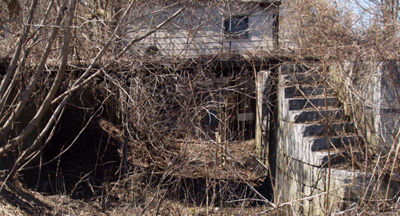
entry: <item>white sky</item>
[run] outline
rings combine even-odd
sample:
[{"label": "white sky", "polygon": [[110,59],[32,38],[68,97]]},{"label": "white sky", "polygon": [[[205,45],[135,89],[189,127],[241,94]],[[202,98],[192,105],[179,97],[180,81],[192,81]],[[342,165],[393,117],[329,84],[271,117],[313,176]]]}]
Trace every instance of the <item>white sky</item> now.
[{"label": "white sky", "polygon": [[344,7],[355,14],[356,19],[355,21],[355,25],[359,28],[368,28],[371,24],[376,15],[377,11],[377,6],[372,3],[372,0],[331,0],[334,2],[339,5]]}]

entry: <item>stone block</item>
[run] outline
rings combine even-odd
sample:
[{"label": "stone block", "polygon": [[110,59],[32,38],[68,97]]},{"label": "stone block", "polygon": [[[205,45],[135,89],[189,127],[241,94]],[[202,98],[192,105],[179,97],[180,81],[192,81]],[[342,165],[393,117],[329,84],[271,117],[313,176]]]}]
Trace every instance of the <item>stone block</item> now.
[{"label": "stone block", "polygon": [[[289,109],[290,111],[295,110],[300,110],[310,108],[320,108],[325,107],[325,98],[313,98],[307,99],[297,98],[293,98],[295,99],[290,99],[288,102]],[[331,107],[335,107],[339,106],[339,102],[337,98],[335,97],[330,97],[328,98],[327,99],[327,105]]]},{"label": "stone block", "polygon": [[286,119],[286,120],[292,122],[299,123],[314,122],[324,120],[328,115],[329,120],[332,121],[339,120],[344,118],[344,110],[338,108],[334,109],[330,108],[328,111],[322,110],[316,111],[318,110],[312,110],[292,111]]},{"label": "stone block", "polygon": [[[351,133],[355,132],[354,124],[349,122],[332,122],[334,123],[330,123],[330,127],[329,134],[333,136],[338,135],[339,135],[344,132],[347,133]],[[326,133],[326,125],[327,124],[324,123],[320,124],[309,124],[304,126],[303,136],[324,136]]]},{"label": "stone block", "polygon": [[[307,137],[304,139],[308,139],[310,144],[311,150],[312,151],[319,151],[328,149],[328,146],[332,149],[356,144],[361,142],[361,138],[356,136],[357,135],[349,135],[351,136],[345,135],[347,136],[336,136],[327,138],[325,137]],[[328,144],[329,141],[329,145]]]},{"label": "stone block", "polygon": [[285,99],[286,98],[291,98],[300,97],[309,96],[310,98],[318,96],[323,96],[326,91],[328,95],[333,95],[336,93],[334,89],[331,88],[325,89],[325,86],[320,85],[318,86],[294,86],[286,87],[286,85],[281,87],[285,87],[284,92]]}]

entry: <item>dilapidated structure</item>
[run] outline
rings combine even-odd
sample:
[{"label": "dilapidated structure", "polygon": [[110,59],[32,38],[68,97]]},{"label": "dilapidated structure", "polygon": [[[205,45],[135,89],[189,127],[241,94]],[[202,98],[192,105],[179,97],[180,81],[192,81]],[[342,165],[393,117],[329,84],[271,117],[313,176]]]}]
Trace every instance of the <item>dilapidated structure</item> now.
[{"label": "dilapidated structure", "polygon": [[[151,55],[155,54],[167,57],[172,57],[187,58],[204,56],[239,55],[269,52],[277,48],[278,44],[279,16],[279,1],[261,0],[239,1],[204,1],[186,2],[166,1],[162,4],[146,5],[146,10],[150,10],[145,16],[133,20],[129,23],[125,33],[126,41],[146,32],[149,27],[159,24],[166,20],[180,9],[185,8],[174,19],[163,28],[148,37],[137,45],[132,51],[136,53]],[[132,10],[134,15],[136,11],[144,10],[139,7]],[[157,12],[162,11],[156,14],[151,11]]]},{"label": "dilapidated structure", "polygon": [[[375,194],[386,199],[395,196],[397,184],[392,183],[396,177],[378,176],[370,169],[361,170],[355,165],[366,158],[358,158],[367,142],[393,153],[398,137],[399,121],[384,114],[398,114],[398,82],[389,82],[382,76],[373,77],[363,76],[357,81],[372,80],[367,90],[374,97],[368,101],[370,109],[380,109],[380,116],[358,116],[353,113],[362,106],[353,106],[360,98],[348,97],[341,83],[355,80],[349,66],[327,65],[318,58],[303,56],[301,62],[279,49],[279,17],[280,1],[271,0],[167,1],[155,0],[136,4],[125,12],[124,8],[103,7],[99,1],[95,8],[83,0],[76,10],[83,11],[74,28],[81,31],[73,42],[71,64],[63,66],[69,80],[60,87],[61,94],[51,101],[48,112],[36,126],[38,130],[27,135],[11,159],[25,153],[29,148],[33,153],[23,160],[24,166],[31,163],[33,168],[23,171],[27,184],[42,192],[55,194],[61,192],[79,198],[86,198],[91,195],[108,194],[119,199],[134,200],[135,205],[146,208],[153,202],[142,197],[145,192],[141,184],[156,185],[156,191],[148,189],[155,197],[159,196],[159,207],[165,197],[202,206],[235,206],[238,199],[244,205],[266,204],[276,210],[289,206],[295,212],[312,215],[327,214],[355,203],[364,202]],[[23,132],[35,117],[44,97],[38,99],[30,101],[10,129],[15,136]],[[50,87],[46,84],[56,79],[55,72],[59,70],[56,55],[46,67],[47,77],[38,76],[40,91],[48,92]],[[55,110],[63,110],[51,132],[43,133]],[[13,115],[14,100],[7,99],[1,110],[7,118]],[[398,64],[383,64],[367,69],[376,72],[384,68],[398,73]],[[4,133],[1,150],[5,151],[12,136]],[[363,136],[362,127],[363,123],[375,126],[366,130],[367,136]],[[114,183],[117,178],[126,179],[123,186]],[[8,73],[8,65],[1,72],[3,80]],[[10,91],[9,94],[18,99],[19,91]],[[97,58],[105,50],[109,51],[109,56]],[[121,197],[116,188],[126,192],[126,197]],[[37,176],[39,180],[30,182],[29,176]],[[70,105],[58,109],[62,103]],[[59,40],[55,48],[61,49]],[[30,70],[38,69],[35,64]],[[40,141],[39,135],[47,141]]]}]

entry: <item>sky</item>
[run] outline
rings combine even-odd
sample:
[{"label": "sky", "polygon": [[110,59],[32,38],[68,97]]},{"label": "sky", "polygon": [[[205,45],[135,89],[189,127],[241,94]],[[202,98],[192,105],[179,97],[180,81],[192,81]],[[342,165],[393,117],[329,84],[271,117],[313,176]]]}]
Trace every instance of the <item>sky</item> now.
[{"label": "sky", "polygon": [[372,3],[372,0],[331,0],[340,7],[344,7],[345,9],[350,11],[354,14],[356,18],[355,23],[356,21],[355,26],[363,28],[369,28],[371,24],[376,15],[377,10],[377,6]]}]

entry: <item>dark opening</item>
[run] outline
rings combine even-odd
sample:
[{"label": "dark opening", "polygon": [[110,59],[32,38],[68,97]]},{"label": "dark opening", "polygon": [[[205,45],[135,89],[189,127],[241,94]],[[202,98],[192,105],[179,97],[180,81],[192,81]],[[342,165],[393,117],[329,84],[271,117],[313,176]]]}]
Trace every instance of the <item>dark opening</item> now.
[{"label": "dark opening", "polygon": [[225,37],[228,38],[238,39],[243,38],[248,38],[248,23],[249,19],[248,16],[244,15],[234,15],[224,19],[224,29]]},{"label": "dark opening", "polygon": [[39,161],[33,164],[33,168],[27,170],[23,172],[25,183],[30,187],[40,192],[51,194],[60,194],[69,195],[73,198],[82,199],[94,196],[101,192],[101,185],[106,182],[114,181],[118,176],[118,170],[120,163],[120,154],[118,153],[120,143],[111,137],[99,127],[99,118],[91,118],[93,113],[88,112],[85,110],[73,107],[68,107],[64,112],[61,122],[58,126],[58,130],[46,148],[44,148],[41,169],[34,167],[39,165]]},{"label": "dark opening", "polygon": [[159,48],[158,50],[157,46],[151,46],[147,47],[147,48],[145,52],[146,54],[152,56],[156,55],[160,53]]},{"label": "dark opening", "polygon": [[232,80],[229,87],[232,90],[226,91],[217,98],[215,97],[210,97],[210,102],[214,103],[213,108],[206,111],[202,122],[203,126],[209,133],[210,137],[215,138],[212,134],[218,132],[222,139],[222,141],[245,140],[250,140],[255,138],[256,111],[255,86],[254,78],[250,74],[241,74],[240,78]]}]

